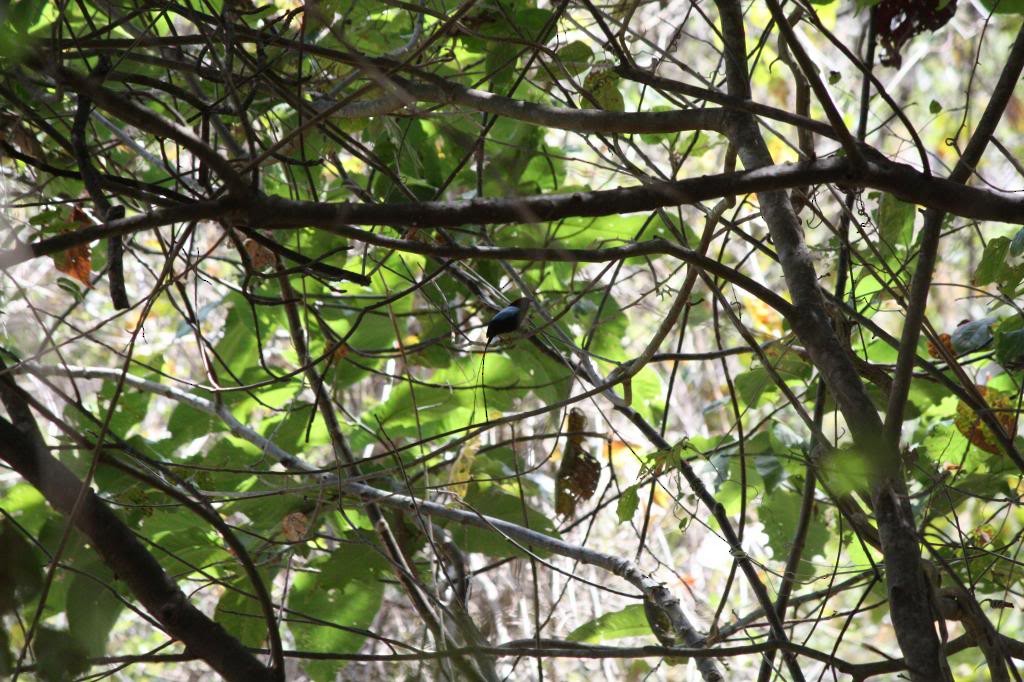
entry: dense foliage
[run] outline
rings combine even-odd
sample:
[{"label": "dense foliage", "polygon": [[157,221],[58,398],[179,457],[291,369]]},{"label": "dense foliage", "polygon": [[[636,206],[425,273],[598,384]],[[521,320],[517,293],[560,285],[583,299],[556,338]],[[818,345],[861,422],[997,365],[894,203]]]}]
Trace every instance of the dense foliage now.
[{"label": "dense foliage", "polygon": [[55,680],[107,675],[177,679],[212,670],[227,679],[571,679],[599,673],[611,679],[971,678],[1012,679],[1021,623],[1022,442],[1016,435],[1024,360],[1024,198],[1024,102],[1014,90],[1024,64],[1019,2],[910,2],[490,0],[112,1],[13,0],[0,11],[0,156],[4,209],[0,289],[0,675]]}]

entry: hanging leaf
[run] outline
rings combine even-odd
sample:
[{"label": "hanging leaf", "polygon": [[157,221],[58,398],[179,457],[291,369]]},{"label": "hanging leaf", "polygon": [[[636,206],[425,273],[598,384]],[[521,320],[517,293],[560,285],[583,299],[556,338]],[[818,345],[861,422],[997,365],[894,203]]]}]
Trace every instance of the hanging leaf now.
[{"label": "hanging leaf", "polygon": [[559,48],[556,53],[565,71],[570,75],[574,76],[579,74],[589,67],[594,55],[592,49],[585,43],[581,41],[574,41]]},{"label": "hanging leaf", "polygon": [[[91,277],[92,267],[90,245],[82,244],[52,255],[51,257],[57,270],[69,275],[87,287],[91,287]],[[81,208],[73,205],[70,216],[70,225],[60,232],[71,232],[91,225],[91,221]]]},{"label": "hanging leaf", "polygon": [[567,440],[564,456],[558,470],[556,485],[556,512],[560,515],[572,518],[580,502],[590,499],[596,490],[601,472],[601,466],[597,459],[583,448],[583,432],[586,427],[586,418],[581,409],[573,408],[569,412]]},{"label": "hanging leaf", "polygon": [[973,283],[981,287],[998,281],[1003,274],[1010,245],[1010,240],[1004,237],[1000,237],[991,240],[986,246],[981,260],[974,274]]},{"label": "hanging leaf", "polygon": [[637,486],[633,485],[623,490],[617,504],[616,511],[619,523],[630,521],[633,517],[639,505],[639,498]]}]

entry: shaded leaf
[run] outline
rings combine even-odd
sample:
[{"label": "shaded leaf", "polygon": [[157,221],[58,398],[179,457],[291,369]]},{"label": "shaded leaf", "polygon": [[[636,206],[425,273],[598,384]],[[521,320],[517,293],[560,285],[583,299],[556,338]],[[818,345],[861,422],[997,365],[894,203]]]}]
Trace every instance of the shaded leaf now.
[{"label": "shaded leaf", "polygon": [[973,283],[979,286],[984,286],[998,281],[1003,274],[1010,245],[1010,240],[1004,237],[999,237],[989,241],[985,248],[982,258],[974,274]]},{"label": "shaded leaf", "polygon": [[567,640],[584,643],[595,643],[622,638],[649,635],[653,634],[642,604],[634,604],[626,607],[618,611],[607,613],[576,628],[567,636]]},{"label": "shaded leaf", "polygon": [[617,503],[616,512],[619,523],[630,521],[633,517],[639,505],[639,498],[637,486],[633,485],[623,490],[621,495]]}]

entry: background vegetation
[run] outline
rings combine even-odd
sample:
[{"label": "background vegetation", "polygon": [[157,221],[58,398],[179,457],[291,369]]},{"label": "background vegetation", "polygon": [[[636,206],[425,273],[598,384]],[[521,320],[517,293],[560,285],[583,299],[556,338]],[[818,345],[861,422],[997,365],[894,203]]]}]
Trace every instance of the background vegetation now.
[{"label": "background vegetation", "polygon": [[[1020,1],[928,2],[437,0],[230,1],[14,0],[0,11],[0,166],[3,194],[0,379],[0,675],[55,680],[110,677],[180,679],[583,679],[1020,679],[1022,442],[1017,436],[1024,348],[1024,230],[1020,79],[1024,56]],[[520,329],[484,343],[487,320],[519,296],[532,302]]]}]

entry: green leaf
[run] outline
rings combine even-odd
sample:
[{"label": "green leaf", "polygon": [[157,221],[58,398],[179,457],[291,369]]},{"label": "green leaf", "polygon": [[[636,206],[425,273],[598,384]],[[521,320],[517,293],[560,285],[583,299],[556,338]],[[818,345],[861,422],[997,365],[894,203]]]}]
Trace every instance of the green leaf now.
[{"label": "green leaf", "polygon": [[[494,485],[482,488],[472,484],[466,502],[469,507],[482,514],[521,525],[526,525],[533,530],[555,538],[560,537],[551,519],[545,514],[523,503],[519,497],[504,492]],[[519,547],[519,543],[508,540],[499,533],[492,530],[466,526],[450,525],[448,529],[452,532],[455,543],[465,552],[477,552],[493,557],[523,557],[529,555]],[[529,547],[530,552],[538,556],[544,557],[551,556],[549,551],[539,547]],[[477,459],[482,459],[485,455],[480,455]],[[524,508],[526,518],[524,522]]]},{"label": "green leaf", "polygon": [[217,432],[227,430],[222,420],[203,411],[198,410],[185,403],[180,402],[173,409],[165,427],[171,435],[166,444],[173,448],[189,443],[198,438]]},{"label": "green leaf", "polygon": [[891,248],[908,243],[912,235],[916,209],[915,205],[900,200],[888,193],[883,193],[880,198],[877,218],[880,235],[882,242]]},{"label": "green leaf", "polygon": [[[758,508],[759,518],[764,525],[775,560],[785,561],[791,550],[797,527],[802,503],[801,495],[777,490],[771,494],[765,496]],[[803,580],[814,576],[814,568],[810,560],[814,555],[824,554],[825,545],[830,536],[828,529],[812,510],[806,537],[806,542],[800,563],[797,570],[797,579]]]},{"label": "green leaf", "polygon": [[76,573],[72,579],[67,596],[67,615],[70,634],[89,656],[96,657],[104,655],[109,634],[124,607],[123,603],[107,586],[115,583],[113,573],[101,564],[97,563],[91,565],[88,573]]},{"label": "green leaf", "polygon": [[589,93],[590,98],[584,97],[580,105],[583,109],[596,107],[602,110],[623,112],[625,108],[623,97],[618,88],[619,77],[611,67],[594,67],[584,80],[583,89]]},{"label": "green leaf", "polygon": [[734,385],[739,396],[747,407],[755,407],[759,404],[766,393],[772,393],[778,391],[771,376],[765,368],[757,367],[739,374],[734,379]]},{"label": "green leaf", "polygon": [[23,535],[16,525],[4,519],[0,521],[0,557],[5,557],[0,563],[0,616],[13,611],[37,595],[42,586],[44,558]]},{"label": "green leaf", "polygon": [[[251,582],[244,573],[237,579],[227,583],[226,590],[218,602],[214,616],[216,621],[245,646],[256,647],[263,645],[268,636],[266,620],[260,602],[253,596],[254,590]],[[265,585],[271,585],[276,571],[259,570]]]},{"label": "green leaf", "polygon": [[567,73],[574,76],[579,74],[589,67],[594,55],[592,49],[585,42],[577,40],[569,43],[558,49],[556,53],[563,67]]},{"label": "green leaf", "polygon": [[43,10],[48,3],[44,0],[17,0],[9,5],[6,19],[10,22],[12,27],[20,33],[26,33],[36,25],[42,15]]},{"label": "green leaf", "polygon": [[37,631],[34,642],[34,650],[42,652],[37,661],[37,672],[39,679],[45,682],[63,682],[74,679],[90,668],[87,659],[88,654],[82,647],[67,631],[54,629],[48,626],[42,626]]},{"label": "green leaf", "polygon": [[986,9],[995,14],[1024,14],[1024,0],[981,0],[981,3]]},{"label": "green leaf", "polygon": [[545,30],[552,31],[554,26],[549,27],[553,13],[548,9],[528,8],[515,13],[515,19],[517,34],[533,42],[545,43],[549,36],[543,34]]},{"label": "green leaf", "polygon": [[[360,541],[344,543],[328,557],[313,560],[307,571],[296,574],[287,604],[295,613],[289,617],[288,626],[298,648],[310,651],[337,654],[355,653],[359,651],[367,637],[369,627],[380,608],[384,589],[383,580],[388,573],[386,562],[367,536],[360,536]],[[326,682],[335,680],[343,661],[307,661],[304,666],[310,677],[317,682]],[[303,615],[315,620],[303,623]]]},{"label": "green leaf", "polygon": [[974,274],[973,283],[978,286],[984,286],[997,281],[1001,278],[1005,268],[1010,245],[1010,239],[1003,237],[999,237],[989,241],[985,248],[982,258]]},{"label": "green leaf", "polygon": [[1024,254],[1024,227],[1022,227],[1014,236],[1011,242],[1009,252],[1013,257],[1018,257]]},{"label": "green leaf", "polygon": [[934,115],[940,113],[943,109],[942,104],[936,100],[932,99],[929,104],[929,112]]},{"label": "green leaf", "polygon": [[568,634],[567,639],[569,641],[593,644],[616,639],[649,635],[653,634],[642,604],[628,606],[618,611],[607,613],[578,627]]},{"label": "green leaf", "polygon": [[623,523],[631,520],[638,508],[639,504],[639,498],[637,485],[633,485],[623,490],[617,503],[616,512],[619,523]]},{"label": "green leaf", "polygon": [[1024,355],[1024,317],[1017,315],[1000,323],[995,332],[995,344],[996,356],[1000,363],[1005,364],[1013,363]]},{"label": "green leaf", "polygon": [[10,640],[8,632],[6,628],[0,628],[0,676],[8,677],[12,675],[14,670],[15,660],[14,656],[10,648]]},{"label": "green leaf", "polygon": [[[140,424],[147,415],[150,398],[150,393],[143,391],[139,391],[128,388],[120,392],[115,409],[110,421],[110,428],[121,437],[127,437],[132,428]],[[116,381],[104,381],[99,397],[100,408],[105,411],[109,409],[116,389]],[[143,377],[151,379],[156,377]]]},{"label": "green leaf", "polygon": [[519,49],[517,45],[506,42],[496,41],[491,44],[487,52],[486,63],[486,70],[490,77],[492,87],[497,90],[504,90],[510,85],[515,74],[515,70]]}]

